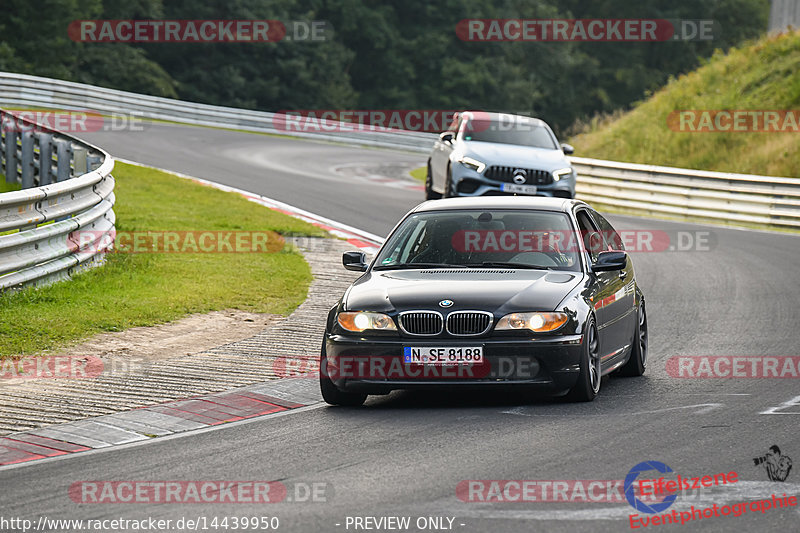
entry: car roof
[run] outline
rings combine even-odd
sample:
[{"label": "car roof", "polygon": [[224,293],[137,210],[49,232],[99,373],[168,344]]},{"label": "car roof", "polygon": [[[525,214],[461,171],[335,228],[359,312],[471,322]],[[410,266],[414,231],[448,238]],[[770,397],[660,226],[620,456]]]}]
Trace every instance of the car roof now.
[{"label": "car roof", "polygon": [[442,199],[427,201],[419,205],[412,210],[413,213],[447,210],[480,209],[524,209],[554,211],[569,213],[576,205],[588,206],[582,201],[571,199],[544,197],[516,196],[483,196],[479,197],[463,197]]},{"label": "car roof", "polygon": [[480,120],[488,120],[491,122],[499,121],[502,116],[504,120],[512,119],[516,122],[527,122],[539,125],[545,125],[546,123],[542,120],[538,118],[506,113],[493,112],[475,111],[463,111],[460,116],[467,118],[474,118]]}]

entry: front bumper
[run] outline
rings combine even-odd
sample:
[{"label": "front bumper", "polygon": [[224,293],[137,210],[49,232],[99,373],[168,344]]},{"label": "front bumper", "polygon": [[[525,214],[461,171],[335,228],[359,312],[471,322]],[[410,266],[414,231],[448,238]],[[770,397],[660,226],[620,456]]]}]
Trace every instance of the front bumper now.
[{"label": "front bumper", "polygon": [[[579,365],[582,354],[582,335],[575,335],[541,338],[450,338],[418,340],[413,338],[388,338],[382,337],[366,338],[327,334],[326,338],[327,374],[341,391],[384,394],[397,389],[465,387],[513,387],[526,386],[555,394],[567,391],[575,385],[579,372]],[[443,366],[408,364],[403,362],[403,346],[418,346],[472,347],[483,346],[484,360],[483,365]]]},{"label": "front bumper", "polygon": [[[474,170],[455,163],[452,167],[452,182],[458,196],[499,196],[512,195],[513,193],[503,192],[502,187],[504,182],[490,179]],[[535,196],[541,196],[567,198],[575,198],[575,180],[573,176],[552,183],[537,185],[537,191]]]}]

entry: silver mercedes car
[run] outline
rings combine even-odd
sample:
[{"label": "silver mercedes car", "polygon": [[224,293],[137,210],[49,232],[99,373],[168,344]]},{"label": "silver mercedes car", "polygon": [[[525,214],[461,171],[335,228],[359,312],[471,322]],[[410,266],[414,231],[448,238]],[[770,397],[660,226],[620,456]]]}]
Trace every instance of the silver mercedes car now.
[{"label": "silver mercedes car", "polygon": [[445,197],[498,195],[527,195],[574,198],[576,174],[566,156],[573,153],[573,147],[565,143],[560,144],[550,127],[543,120],[511,114],[465,111],[456,115],[448,131],[441,133],[428,160],[425,188],[427,200]]}]

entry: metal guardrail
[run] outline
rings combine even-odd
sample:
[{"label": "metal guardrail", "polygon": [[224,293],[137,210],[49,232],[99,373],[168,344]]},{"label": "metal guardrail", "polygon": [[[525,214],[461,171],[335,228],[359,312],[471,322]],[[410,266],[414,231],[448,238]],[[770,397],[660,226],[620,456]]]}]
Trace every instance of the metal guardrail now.
[{"label": "metal guardrail", "polygon": [[[422,152],[428,151],[435,137],[433,134],[400,130],[382,131],[340,131],[339,123],[329,121],[329,131],[291,131],[292,126],[286,124],[285,114],[249,110],[188,102],[109,89],[71,82],[14,73],[0,72],[0,105],[85,110],[109,114],[114,113],[125,114],[136,113],[143,118],[173,121],[187,124],[211,126],[293,136],[312,139],[376,146]],[[324,129],[326,124],[322,123],[320,129]]]},{"label": "metal guardrail", "polygon": [[101,264],[114,239],[115,229],[114,198],[113,160],[105,151],[84,142],[0,110],[1,167],[8,183],[20,183],[22,190],[0,194],[0,292],[17,289],[30,285],[42,285],[69,278],[76,272]]},{"label": "metal guardrail", "polygon": [[771,5],[768,26],[769,33],[783,33],[787,31],[787,28],[800,29],[800,0],[771,0]]},{"label": "metal guardrail", "polygon": [[[577,189],[578,197],[595,204],[624,209],[635,214],[681,217],[737,224],[755,224],[769,228],[800,229],[800,179],[734,174],[644,165],[571,157],[578,174]],[[279,114],[185,102],[39,77],[0,72],[0,105],[48,107],[60,109],[79,109],[104,113],[138,113],[143,117],[185,123],[281,134],[351,144],[381,146],[428,154],[436,138],[435,134],[397,130],[376,132],[362,131],[356,132],[335,128],[331,131],[315,133],[285,131]]]},{"label": "metal guardrail", "polygon": [[655,216],[672,216],[712,220],[717,222],[754,224],[783,229],[800,229],[800,179],[703,171],[571,157],[571,161],[579,177],[576,189],[578,197],[588,202]]}]

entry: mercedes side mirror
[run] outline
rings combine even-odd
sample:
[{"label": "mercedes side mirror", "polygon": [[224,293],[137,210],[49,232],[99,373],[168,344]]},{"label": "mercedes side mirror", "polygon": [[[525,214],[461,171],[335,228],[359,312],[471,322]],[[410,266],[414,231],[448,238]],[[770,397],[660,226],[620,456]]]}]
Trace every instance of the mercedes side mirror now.
[{"label": "mercedes side mirror", "polygon": [[363,272],[367,270],[368,266],[365,253],[357,251],[350,251],[348,252],[344,252],[342,258],[342,263],[347,270]]},{"label": "mercedes side mirror", "polygon": [[439,135],[439,139],[443,142],[450,143],[452,142],[454,137],[454,133],[449,131],[445,132],[444,132]]},{"label": "mercedes side mirror", "polygon": [[574,148],[572,145],[565,143],[561,143],[561,146],[560,144],[562,150],[565,155],[572,155],[574,152]]},{"label": "mercedes side mirror", "polygon": [[592,266],[592,272],[599,272],[623,270],[627,264],[627,253],[623,251],[605,251],[599,253],[596,261]]}]

